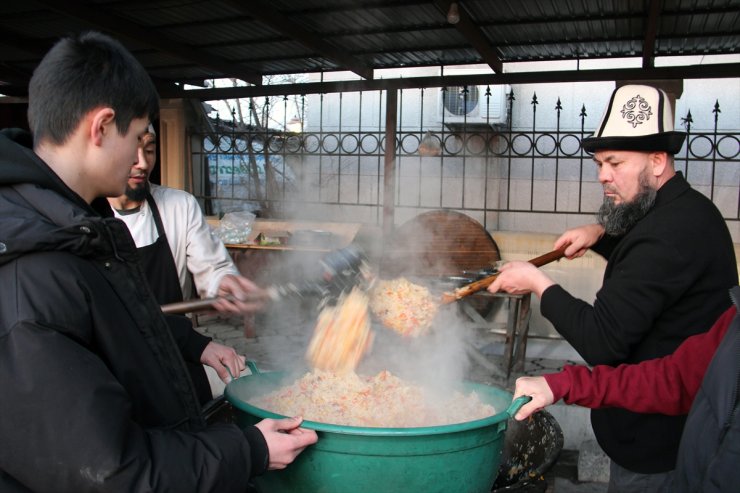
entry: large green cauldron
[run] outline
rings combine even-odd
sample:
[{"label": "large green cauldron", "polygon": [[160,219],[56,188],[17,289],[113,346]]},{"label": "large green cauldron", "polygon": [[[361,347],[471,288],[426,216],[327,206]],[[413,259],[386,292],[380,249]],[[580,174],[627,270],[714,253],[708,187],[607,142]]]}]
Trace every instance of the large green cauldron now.
[{"label": "large green cauldron", "polygon": [[[481,400],[502,411],[489,418],[457,424],[429,427],[405,428],[379,428],[342,426],[304,420],[303,427],[316,430],[319,436],[319,442],[309,447],[285,470],[271,471],[256,479],[257,486],[265,493],[391,493],[395,492],[414,493],[452,492],[459,493],[489,493],[497,475],[507,422],[530,397],[522,397],[513,402],[509,392],[482,384],[464,383],[461,390],[465,392],[475,391]],[[285,384],[285,374],[278,372],[259,372],[253,364],[249,364],[253,374],[234,380],[226,386],[225,396],[236,410],[236,420],[241,425],[253,424],[265,418],[282,418],[283,416],[250,405],[248,400],[279,388]]]}]

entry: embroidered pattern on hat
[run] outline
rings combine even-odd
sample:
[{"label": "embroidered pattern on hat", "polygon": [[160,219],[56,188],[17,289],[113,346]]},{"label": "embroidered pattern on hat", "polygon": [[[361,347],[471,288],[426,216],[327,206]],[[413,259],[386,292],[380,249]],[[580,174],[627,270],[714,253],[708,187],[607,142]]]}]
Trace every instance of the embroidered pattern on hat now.
[{"label": "embroidered pattern on hat", "polygon": [[648,102],[639,95],[637,95],[626,102],[621,111],[622,117],[635,128],[640,124],[648,120],[652,114],[651,108]]}]

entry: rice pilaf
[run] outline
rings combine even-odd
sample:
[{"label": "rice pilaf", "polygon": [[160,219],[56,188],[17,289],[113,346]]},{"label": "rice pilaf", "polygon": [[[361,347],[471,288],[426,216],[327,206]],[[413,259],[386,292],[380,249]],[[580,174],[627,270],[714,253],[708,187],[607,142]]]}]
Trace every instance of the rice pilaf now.
[{"label": "rice pilaf", "polygon": [[458,391],[453,391],[443,399],[431,399],[429,394],[421,387],[405,381],[384,370],[373,376],[360,376],[353,372],[340,373],[315,370],[306,374],[292,384],[250,401],[253,406],[286,416],[301,416],[307,420],[331,424],[350,426],[407,428],[411,427],[438,426],[481,419],[496,414],[493,406],[483,403],[474,391],[466,395]]},{"label": "rice pilaf", "polygon": [[422,334],[430,327],[438,309],[438,305],[427,288],[413,283],[404,277],[391,280],[378,280],[370,295],[370,308],[373,314],[386,326],[405,336],[415,337]]}]

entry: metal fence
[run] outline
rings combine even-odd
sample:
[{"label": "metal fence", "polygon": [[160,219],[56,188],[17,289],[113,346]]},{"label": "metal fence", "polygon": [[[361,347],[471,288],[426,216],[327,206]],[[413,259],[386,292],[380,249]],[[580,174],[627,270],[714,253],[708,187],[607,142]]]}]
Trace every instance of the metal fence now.
[{"label": "metal fence", "polygon": [[[479,220],[488,229],[546,230],[549,215],[593,215],[602,202],[602,190],[590,155],[581,150],[580,140],[590,134],[596,122],[586,120],[587,108],[583,104],[577,117],[565,119],[559,97],[550,113],[540,108],[536,92],[528,102],[517,103],[515,92],[507,92],[503,110],[495,108],[490,89],[480,88],[477,112],[472,117],[469,88],[442,88],[438,92],[427,89],[406,89],[399,92],[397,131],[395,135],[394,204],[397,223],[426,210],[445,208],[464,212]],[[294,96],[292,102],[299,106],[295,119],[303,126],[300,132],[265,130],[261,122],[252,119],[257,102],[250,102],[249,118],[238,123],[211,122],[210,127],[190,132],[194,191],[210,215],[245,206],[262,210],[264,216],[348,220],[379,224],[383,216],[384,155],[387,144],[385,125],[385,91]],[[727,221],[740,221],[740,133],[720,131],[721,107],[718,100],[712,109],[714,130],[694,132],[691,112],[679,119],[689,136],[676,159],[676,169],[681,170],[692,185],[713,200]],[[284,128],[289,128],[288,96],[280,101],[261,105],[261,114],[281,113]],[[526,227],[508,228],[507,217],[538,218]],[[447,97],[460,99],[460,105],[447,105]],[[448,110],[439,112],[439,96]]]}]

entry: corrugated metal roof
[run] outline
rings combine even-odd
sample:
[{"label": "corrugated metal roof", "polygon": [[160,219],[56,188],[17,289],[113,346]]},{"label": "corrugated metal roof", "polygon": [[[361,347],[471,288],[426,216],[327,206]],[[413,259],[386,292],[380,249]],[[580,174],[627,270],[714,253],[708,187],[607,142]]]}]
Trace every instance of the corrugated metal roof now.
[{"label": "corrugated metal roof", "polygon": [[[259,84],[262,75],[341,70],[348,70],[370,79],[375,69],[466,64],[487,64],[500,74],[510,62],[625,57],[640,59],[644,69],[651,69],[655,57],[682,55],[738,54],[740,43],[740,0],[464,0],[455,3],[449,0],[109,0],[5,0],[0,6],[0,92],[22,95],[33,68],[56,39],[68,33],[92,29],[108,32],[119,39],[138,57],[163,89],[225,76]],[[451,3],[459,4],[461,21],[453,26],[446,18]]]}]

